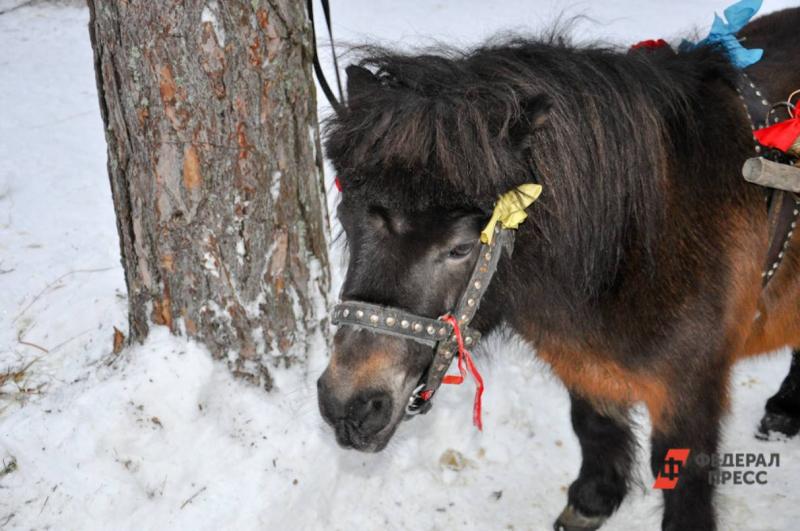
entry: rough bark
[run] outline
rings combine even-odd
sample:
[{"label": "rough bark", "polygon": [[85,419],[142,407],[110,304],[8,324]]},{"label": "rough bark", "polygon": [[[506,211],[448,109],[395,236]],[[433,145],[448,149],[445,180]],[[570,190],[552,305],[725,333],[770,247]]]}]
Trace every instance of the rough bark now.
[{"label": "rough bark", "polygon": [[206,344],[215,356],[226,359],[233,371],[271,388],[269,366],[305,358],[310,334],[322,329],[329,282],[326,246],[327,218],[323,191],[314,87],[311,72],[311,30],[302,0],[164,0],[89,0],[91,37],[94,53],[100,104],[108,145],[108,166],[128,291],[130,338],[142,341],[152,323],[169,327],[173,333],[189,335]]}]

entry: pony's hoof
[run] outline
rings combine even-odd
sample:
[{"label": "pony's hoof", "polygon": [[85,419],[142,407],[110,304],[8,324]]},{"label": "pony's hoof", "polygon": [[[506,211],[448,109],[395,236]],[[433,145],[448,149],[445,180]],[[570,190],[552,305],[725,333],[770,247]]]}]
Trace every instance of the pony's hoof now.
[{"label": "pony's hoof", "polygon": [[787,437],[792,437],[796,435],[800,432],[800,418],[784,414],[767,412],[763,417],[758,428],[757,438],[765,440],[769,439],[772,435],[777,434]]},{"label": "pony's hoof", "polygon": [[583,514],[577,509],[571,505],[567,505],[559,516],[554,524],[554,531],[596,531],[606,520],[607,516],[587,516]]}]

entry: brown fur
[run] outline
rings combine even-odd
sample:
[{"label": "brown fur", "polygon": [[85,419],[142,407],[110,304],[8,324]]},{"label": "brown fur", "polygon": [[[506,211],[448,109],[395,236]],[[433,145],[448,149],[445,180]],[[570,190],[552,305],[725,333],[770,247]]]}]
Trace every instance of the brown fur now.
[{"label": "brown fur", "polygon": [[754,320],[748,330],[746,342],[742,353],[747,356],[768,352],[787,346],[800,347],[800,234],[796,231],[792,236],[790,245],[776,274],[758,299],[758,318]]},{"label": "brown fur", "polygon": [[564,345],[546,343],[541,345],[538,351],[539,357],[548,363],[567,388],[592,402],[600,409],[605,409],[605,402],[620,406],[629,406],[637,402],[645,402],[654,425],[659,425],[674,403],[670,400],[669,383],[660,377],[654,378],[644,372],[639,372],[623,367],[608,356],[602,353],[570,348]]}]

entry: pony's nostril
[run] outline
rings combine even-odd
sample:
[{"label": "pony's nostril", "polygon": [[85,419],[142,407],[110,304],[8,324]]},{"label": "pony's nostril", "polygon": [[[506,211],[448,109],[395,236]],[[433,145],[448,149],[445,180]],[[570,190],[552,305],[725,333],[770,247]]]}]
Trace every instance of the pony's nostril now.
[{"label": "pony's nostril", "polygon": [[371,414],[378,414],[389,406],[390,400],[388,395],[384,396],[373,398],[368,401],[367,407]]},{"label": "pony's nostril", "polygon": [[392,399],[390,394],[385,392],[370,392],[372,393],[358,395],[352,399],[348,405],[348,418],[358,427],[358,431],[363,435],[371,435],[376,433],[385,427],[391,419]]}]

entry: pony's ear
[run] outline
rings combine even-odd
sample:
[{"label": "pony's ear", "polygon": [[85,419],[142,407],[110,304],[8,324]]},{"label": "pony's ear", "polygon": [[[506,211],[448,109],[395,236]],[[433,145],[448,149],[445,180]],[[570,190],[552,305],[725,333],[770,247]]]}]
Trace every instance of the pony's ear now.
[{"label": "pony's ear", "polygon": [[357,65],[349,65],[346,69],[347,80],[346,84],[347,88],[348,99],[354,98],[371,87],[379,84],[379,80],[374,74],[364,67]]},{"label": "pony's ear", "polygon": [[520,113],[518,118],[509,125],[509,137],[514,144],[518,145],[522,144],[529,135],[534,131],[544,126],[547,121],[550,110],[552,106],[552,101],[548,95],[542,93],[535,96],[529,97],[520,103]]}]

